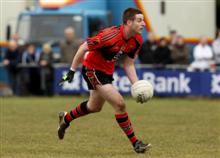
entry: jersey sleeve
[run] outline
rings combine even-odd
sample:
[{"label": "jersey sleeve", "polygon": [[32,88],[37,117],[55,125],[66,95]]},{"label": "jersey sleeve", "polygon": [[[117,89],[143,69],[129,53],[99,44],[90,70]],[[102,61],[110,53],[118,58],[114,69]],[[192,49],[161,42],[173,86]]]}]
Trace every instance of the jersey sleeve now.
[{"label": "jersey sleeve", "polygon": [[105,43],[101,41],[102,35],[103,34],[98,34],[98,35],[91,37],[87,38],[87,40],[86,40],[88,45],[88,49],[91,50],[92,50],[102,47],[104,44]]},{"label": "jersey sleeve", "polygon": [[95,36],[87,38],[87,41],[86,39],[88,46],[89,50],[92,50],[104,47],[110,46],[112,43],[112,39],[116,37],[120,32],[116,29],[112,28],[107,28],[109,29],[106,29],[100,32]]}]

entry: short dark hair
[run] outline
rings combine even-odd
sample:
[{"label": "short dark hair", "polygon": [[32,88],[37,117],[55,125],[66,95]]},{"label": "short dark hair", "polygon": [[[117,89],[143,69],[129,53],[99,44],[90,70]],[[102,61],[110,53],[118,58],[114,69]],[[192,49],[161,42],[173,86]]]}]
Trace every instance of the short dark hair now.
[{"label": "short dark hair", "polygon": [[135,18],[135,15],[138,14],[143,14],[141,10],[134,8],[127,8],[123,13],[123,24],[126,24],[128,20],[132,20],[132,22]]}]

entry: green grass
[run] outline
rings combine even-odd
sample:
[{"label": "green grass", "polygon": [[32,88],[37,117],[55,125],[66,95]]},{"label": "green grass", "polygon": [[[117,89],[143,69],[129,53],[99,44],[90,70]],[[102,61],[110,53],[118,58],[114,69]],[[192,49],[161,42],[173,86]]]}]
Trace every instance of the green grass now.
[{"label": "green grass", "polygon": [[140,158],[144,157],[153,158],[220,158],[220,100],[216,99],[188,98],[155,98],[146,104],[143,105],[135,103],[132,98],[126,98],[127,109],[132,120],[136,135],[144,141],[152,143],[152,148],[149,152],[139,155],[134,152],[129,142],[120,129],[117,124],[114,117],[114,112],[110,105],[106,104],[100,113],[94,114],[74,120],[63,141],[58,140],[56,131],[58,122],[57,113],[64,110],[68,111],[78,103],[87,98],[85,97],[54,97],[50,98],[24,97],[19,98],[13,97],[0,98],[0,127],[1,131],[0,140],[0,158],[7,158],[87,158],[133,158],[135,157]]}]

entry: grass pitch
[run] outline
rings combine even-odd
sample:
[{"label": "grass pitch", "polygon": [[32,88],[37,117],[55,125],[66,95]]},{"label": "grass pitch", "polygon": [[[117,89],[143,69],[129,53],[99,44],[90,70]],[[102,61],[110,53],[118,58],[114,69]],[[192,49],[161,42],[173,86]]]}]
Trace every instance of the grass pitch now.
[{"label": "grass pitch", "polygon": [[57,113],[64,110],[68,111],[87,97],[53,97],[49,98],[27,97],[20,97],[22,98],[12,97],[0,98],[0,127],[1,131],[0,138],[0,157],[3,158],[97,158],[130,158],[139,157],[156,158],[220,158],[220,100],[216,99],[205,99],[199,98],[195,99],[179,98],[156,98],[145,104],[138,104],[131,98],[126,98],[127,108],[137,136],[144,141],[152,143],[152,148],[149,152],[139,155],[134,152],[128,140],[116,123],[114,116],[114,112],[110,105],[106,103],[102,112],[77,119],[72,122],[71,126],[68,130],[64,140],[60,141],[57,137],[57,128],[58,120]]}]

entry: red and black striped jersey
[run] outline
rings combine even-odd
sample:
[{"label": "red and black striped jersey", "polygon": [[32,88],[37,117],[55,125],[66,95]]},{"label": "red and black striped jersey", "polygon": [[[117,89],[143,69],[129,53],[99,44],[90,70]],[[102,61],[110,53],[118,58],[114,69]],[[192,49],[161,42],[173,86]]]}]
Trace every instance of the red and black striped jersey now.
[{"label": "red and black striped jersey", "polygon": [[107,28],[101,31],[95,36],[87,38],[87,42],[89,51],[85,58],[83,62],[83,65],[87,67],[92,69],[96,69],[104,72],[107,74],[113,74],[116,61],[124,54],[128,55],[131,58],[135,58],[136,55],[139,51],[143,42],[141,35],[137,34],[129,39],[125,40],[124,35],[124,26],[122,25],[120,26],[115,26]]}]

